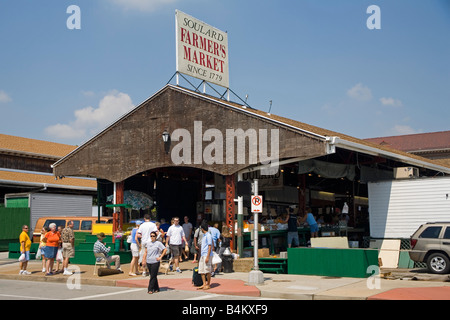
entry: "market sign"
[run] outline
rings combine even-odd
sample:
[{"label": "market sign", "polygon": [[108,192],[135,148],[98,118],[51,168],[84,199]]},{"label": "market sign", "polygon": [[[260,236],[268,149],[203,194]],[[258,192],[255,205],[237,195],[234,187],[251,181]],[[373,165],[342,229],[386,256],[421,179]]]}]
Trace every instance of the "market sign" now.
[{"label": "market sign", "polygon": [[203,80],[228,88],[229,88],[228,51],[228,42],[227,33],[213,27],[176,9],[176,30],[177,72],[185,74]]}]

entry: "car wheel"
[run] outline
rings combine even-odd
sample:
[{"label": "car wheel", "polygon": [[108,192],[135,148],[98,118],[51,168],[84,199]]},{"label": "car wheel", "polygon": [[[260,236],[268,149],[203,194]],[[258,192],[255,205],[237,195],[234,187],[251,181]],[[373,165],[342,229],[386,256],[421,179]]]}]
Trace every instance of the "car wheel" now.
[{"label": "car wheel", "polygon": [[427,261],[427,265],[429,269],[432,273],[441,274],[445,274],[449,272],[450,268],[450,263],[449,259],[445,254],[441,253],[433,253],[428,257]]}]

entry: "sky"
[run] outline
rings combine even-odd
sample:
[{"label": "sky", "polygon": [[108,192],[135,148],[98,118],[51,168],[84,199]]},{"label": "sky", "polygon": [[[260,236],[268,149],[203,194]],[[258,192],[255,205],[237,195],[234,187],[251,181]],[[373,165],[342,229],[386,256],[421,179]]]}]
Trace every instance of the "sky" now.
[{"label": "sky", "polygon": [[[67,144],[80,145],[165,86],[176,72],[175,29],[175,13],[177,9],[228,33],[230,89],[254,108],[299,121],[359,138],[365,138],[450,130],[450,0],[398,0],[394,1],[336,0],[72,0],[0,0],[0,133]],[[68,28],[68,21],[74,23],[71,5],[76,5],[80,10],[79,29]],[[373,5],[379,6],[378,14],[368,8]],[[378,23],[378,28],[369,28],[371,24]],[[230,99],[239,102],[233,94]]]}]

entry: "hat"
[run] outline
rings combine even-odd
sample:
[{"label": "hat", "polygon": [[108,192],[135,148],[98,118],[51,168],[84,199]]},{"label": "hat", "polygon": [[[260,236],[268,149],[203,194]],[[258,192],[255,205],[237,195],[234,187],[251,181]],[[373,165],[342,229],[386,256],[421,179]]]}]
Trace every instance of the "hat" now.
[{"label": "hat", "polygon": [[137,225],[141,225],[142,223],[142,221],[140,220],[136,220],[135,223]]},{"label": "hat", "polygon": [[106,237],[104,233],[102,232],[98,234],[97,233],[97,238],[100,240],[102,240]]}]

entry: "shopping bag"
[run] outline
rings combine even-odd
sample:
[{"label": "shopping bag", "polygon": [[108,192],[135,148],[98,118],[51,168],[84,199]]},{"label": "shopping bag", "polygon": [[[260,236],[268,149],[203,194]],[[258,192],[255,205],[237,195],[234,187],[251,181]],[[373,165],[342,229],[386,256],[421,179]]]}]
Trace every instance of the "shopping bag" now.
[{"label": "shopping bag", "polygon": [[56,261],[63,261],[62,249],[60,248],[59,247],[56,257]]},{"label": "shopping bag", "polygon": [[35,258],[36,259],[41,259],[41,248],[38,248]]},{"label": "shopping bag", "polygon": [[26,260],[25,253],[22,253],[19,258],[18,261],[20,262],[24,262]]},{"label": "shopping bag", "polygon": [[213,265],[222,263],[222,260],[219,255],[215,252],[214,251],[212,259],[212,263]]}]

